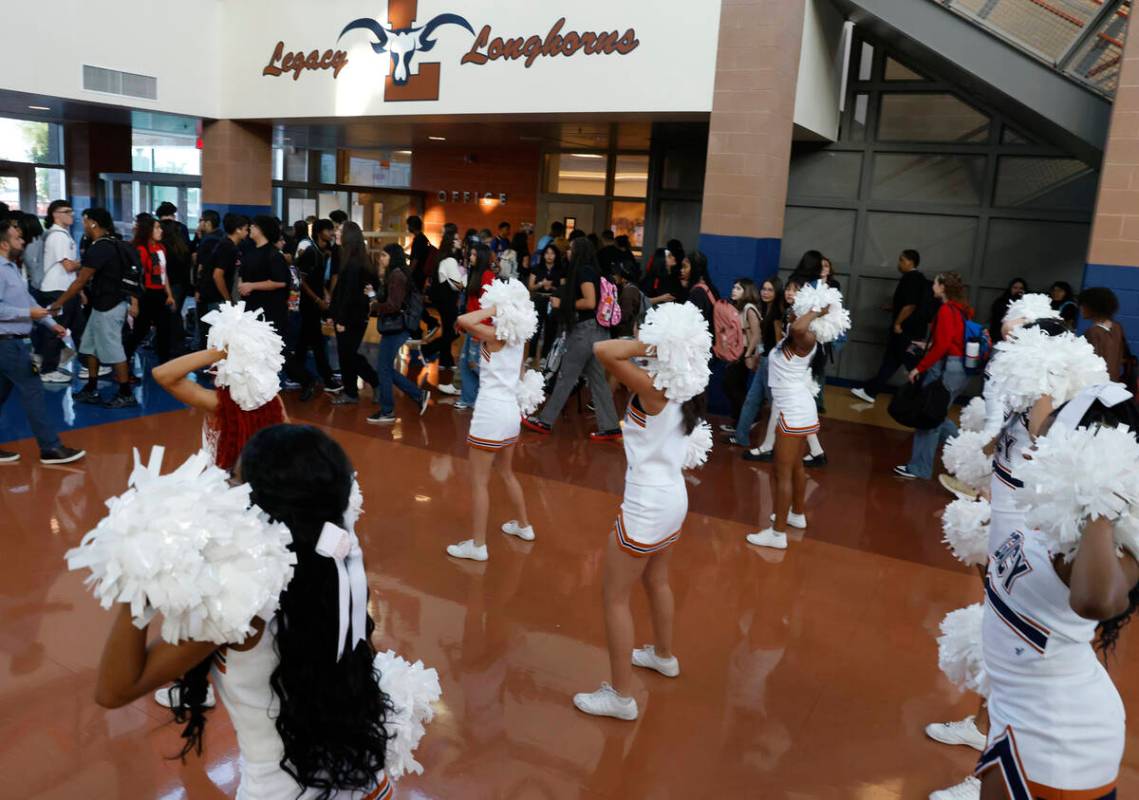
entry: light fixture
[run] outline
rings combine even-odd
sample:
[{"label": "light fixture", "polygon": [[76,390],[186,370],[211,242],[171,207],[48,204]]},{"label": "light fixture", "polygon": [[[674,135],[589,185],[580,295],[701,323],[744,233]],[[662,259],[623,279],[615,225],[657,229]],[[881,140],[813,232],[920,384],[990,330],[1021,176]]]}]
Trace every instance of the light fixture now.
[{"label": "light fixture", "polygon": [[40,111],[51,111],[50,107],[39,105],[30,105],[27,107],[31,110]]},{"label": "light fixture", "polygon": [[446,137],[438,136],[428,136],[427,138],[432,141],[446,141]]},{"label": "light fixture", "polygon": [[412,155],[413,151],[406,149],[404,150],[395,150],[394,153],[401,155]]},{"label": "light fixture", "polygon": [[570,153],[569,155],[574,158],[591,159],[603,159],[606,157],[604,155],[591,153]]}]

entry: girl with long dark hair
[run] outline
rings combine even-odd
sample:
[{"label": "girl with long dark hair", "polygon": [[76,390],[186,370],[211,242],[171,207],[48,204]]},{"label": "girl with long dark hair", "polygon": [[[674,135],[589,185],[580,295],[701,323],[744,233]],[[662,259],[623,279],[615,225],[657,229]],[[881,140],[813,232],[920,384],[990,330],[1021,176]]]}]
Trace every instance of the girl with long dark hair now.
[{"label": "girl with long dark hair", "polygon": [[612,398],[602,366],[593,353],[594,344],[609,339],[609,330],[600,327],[594,317],[600,293],[599,288],[600,274],[594,249],[586,237],[578,237],[571,242],[569,266],[565,282],[551,301],[560,324],[566,332],[566,347],[558,372],[554,390],[539,415],[525,418],[522,424],[533,431],[548,435],[583,372],[589,386],[596,413],[598,430],[589,435],[593,441],[615,441],[622,436]]},{"label": "girl with long dark hair", "polygon": [[748,278],[740,277],[733,284],[731,291],[731,299],[739,315],[742,329],[745,336],[745,350],[737,360],[727,365],[724,375],[724,390],[731,404],[733,424],[720,427],[725,433],[734,433],[748,391],[749,379],[757,366],[761,351],[761,313],[759,309],[760,295],[755,282]]},{"label": "girl with long dark hair", "polygon": [[680,282],[677,252],[666,248],[659,248],[654,253],[650,260],[645,277],[641,283],[641,289],[648,298],[652,305],[683,299],[684,292]]},{"label": "girl with long dark hair", "polygon": [[[465,289],[465,313],[471,313],[479,310],[481,296],[486,287],[493,282],[495,275],[492,265],[492,254],[489,247],[480,243],[471,242],[467,248],[467,281]],[[460,397],[454,406],[458,410],[465,410],[473,408],[477,400],[479,389],[479,368],[480,348],[478,339],[464,332],[460,356],[459,370],[461,378]]]},{"label": "girl with long dark hair", "polygon": [[1009,307],[1009,304],[1029,293],[1029,288],[1025,279],[1017,277],[1010,281],[1006,290],[993,301],[990,310],[989,331],[993,344],[1002,340],[1002,324]]},{"label": "girl with long dark hair", "polygon": [[558,334],[559,328],[556,315],[551,311],[550,299],[559,289],[564,278],[564,268],[563,255],[556,245],[551,241],[542,248],[538,262],[530,272],[527,283],[539,317],[539,329],[534,339],[539,345],[534,355],[536,360],[543,358],[548,352]]},{"label": "girl with long dark hair", "polygon": [[[783,339],[785,306],[783,281],[774,276],[763,281],[759,289],[760,339],[756,362],[740,414],[731,437],[731,443],[747,448],[750,444],[750,433],[765,399],[770,393],[768,389],[768,358],[775,346]],[[762,448],[744,453],[744,460],[754,460],[764,455]],[[772,429],[772,441],[766,452],[766,460],[770,460],[774,437]]]},{"label": "girl with long dark hair", "polygon": [[[431,282],[430,299],[439,312],[442,325],[439,365],[440,370],[454,370],[456,366],[453,351],[453,346],[458,334],[454,327],[459,314],[459,301],[465,282],[465,274],[459,262],[461,257],[457,226],[453,223],[445,223],[438,252],[439,263],[436,274]],[[457,395],[461,392],[452,382],[445,384],[440,377],[438,385],[439,391],[449,395]]]},{"label": "girl with long dark hair", "polygon": [[254,634],[241,643],[219,647],[212,642],[184,641],[174,646],[162,640],[147,647],[148,629],[135,627],[129,604],[121,604],[104,650],[97,681],[96,702],[111,709],[123,706],[175,678],[180,689],[174,720],[184,724],[182,756],[201,751],[206,720],[203,710],[207,676],[211,676],[234,724],[241,755],[239,797],[245,800],[341,800],[390,797],[392,789],[384,769],[389,732],[384,724],[393,709],[374,668],[373,621],[365,610],[365,633],[358,641],[351,632],[338,644],[341,627],[340,582],[336,560],[320,550],[327,531],[345,528],[354,471],[341,446],[312,426],[278,426],[263,430],[251,438],[242,452],[238,474],[250,486],[250,501],[290,530],[297,565],[275,611],[253,619]]},{"label": "girl with long dark hair", "polygon": [[166,248],[163,243],[163,229],[156,219],[148,214],[141,214],[136,218],[135,233],[132,243],[139,257],[142,268],[142,294],[139,304],[139,312],[127,341],[126,351],[129,360],[153,327],[155,331],[155,353],[161,363],[170,358],[172,325],[170,316],[177,305],[168,280]]},{"label": "girl with long dark hair", "polygon": [[182,315],[184,303],[192,288],[192,264],[193,258],[188,244],[181,234],[178,221],[171,219],[161,220],[162,242],[166,252],[168,283],[176,305],[170,310],[172,354],[179,355],[185,351],[185,333]]},{"label": "girl with long dark hair", "polygon": [[378,380],[377,393],[380,409],[366,419],[369,424],[393,424],[396,420],[394,413],[395,403],[393,387],[397,387],[416,404],[420,417],[426,412],[430,398],[430,389],[418,386],[397,369],[396,360],[403,345],[412,336],[406,325],[404,313],[409,294],[414,291],[413,280],[404,250],[399,244],[392,243],[384,247],[380,255],[380,273],[383,289],[383,297],[372,304],[372,311],[378,318],[378,328],[381,335],[376,371]]},{"label": "girl with long dark hair", "polygon": [[680,281],[687,293],[687,300],[695,305],[704,317],[710,331],[714,331],[713,315],[716,301],[719,300],[719,294],[713,285],[710,277],[707,257],[700,250],[693,250],[687,254],[681,264],[679,272]]},{"label": "girl with long dark hair", "polygon": [[1067,281],[1056,281],[1051,285],[1049,292],[1052,308],[1057,311],[1069,330],[1075,330],[1078,321],[1079,313],[1078,304],[1072,287]]},{"label": "girl with long dark hair", "polygon": [[368,327],[370,299],[379,291],[378,275],[368,253],[361,228],[355,222],[346,221],[338,231],[339,247],[339,264],[338,279],[333,289],[329,313],[334,322],[342,377],[343,391],[331,399],[333,405],[357,405],[359,397],[358,377],[374,389],[378,389],[379,380],[375,369],[358,350]]}]

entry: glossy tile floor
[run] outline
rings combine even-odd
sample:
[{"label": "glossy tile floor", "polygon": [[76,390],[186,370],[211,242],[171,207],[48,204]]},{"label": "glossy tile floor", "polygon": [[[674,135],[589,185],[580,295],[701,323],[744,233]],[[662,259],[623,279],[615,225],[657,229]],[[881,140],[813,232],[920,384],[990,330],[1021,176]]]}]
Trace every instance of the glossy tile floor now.
[{"label": "glossy tile floor", "polygon": [[[444,689],[442,709],[418,752],[427,772],[400,782],[401,798],[788,798],[914,799],[957,781],[973,766],[974,752],[935,744],[921,734],[925,723],[971,714],[975,701],[954,691],[937,672],[934,636],[943,613],[981,598],[978,581],[942,548],[937,515],[948,499],[934,484],[900,482],[888,472],[908,451],[907,433],[829,418],[822,433],[831,465],[811,473],[808,531],[785,554],[755,550],[742,540],[770,512],[771,466],[742,463],[737,450],[718,445],[707,468],[689,477],[690,515],[675,562],[676,648],[684,669],[677,681],[639,673],[641,717],[635,724],[588,718],[571,707],[572,693],[595,688],[607,671],[600,603],[602,553],[620,496],[624,463],[620,446],[588,443],[587,422],[570,412],[547,439],[524,433],[516,462],[529,495],[538,540],[527,544],[492,533],[488,564],[455,563],[443,555],[444,545],[467,535],[466,415],[439,404],[421,418],[400,398],[396,426],[377,429],[363,423],[372,405],[334,410],[323,397],[304,405],[289,400],[291,418],[323,426],[345,446],[361,474],[366,513],[360,525],[377,617],[376,644],[438,668]],[[64,440],[89,451],[87,462],[55,469],[39,466],[30,440],[15,443],[26,462],[0,468],[3,529],[0,591],[0,798],[219,798],[233,795],[237,783],[235,741],[222,708],[212,714],[204,757],[172,762],[178,736],[163,710],[145,700],[119,711],[105,712],[91,702],[95,669],[110,617],[85,592],[80,575],[66,572],[62,556],[101,516],[103,499],[124,489],[132,447],[168,446],[168,465],[189,455],[199,443],[200,418],[144,383],[142,414],[81,413]],[[1139,684],[1130,668],[1138,631],[1128,631],[1112,669],[1129,707],[1139,702]],[[1120,782],[1121,798],[1139,793],[1139,742],[1130,741]],[[11,400],[0,415],[0,442],[24,436],[22,413]],[[830,391],[833,416],[862,415],[839,390]],[[646,605],[639,595],[633,603],[640,639],[650,640]],[[507,514],[501,486],[492,487],[492,517]]]}]

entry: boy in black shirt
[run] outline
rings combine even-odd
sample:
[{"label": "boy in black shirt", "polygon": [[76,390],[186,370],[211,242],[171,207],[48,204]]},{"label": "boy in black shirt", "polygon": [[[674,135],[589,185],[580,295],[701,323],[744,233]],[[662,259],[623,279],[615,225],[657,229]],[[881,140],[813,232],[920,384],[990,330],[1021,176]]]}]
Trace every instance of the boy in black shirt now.
[{"label": "boy in black shirt", "polygon": [[306,363],[308,351],[312,350],[317,369],[326,391],[330,393],[339,392],[342,387],[333,377],[328,358],[325,339],[322,330],[322,320],[328,316],[330,301],[326,283],[334,235],[334,223],[328,219],[319,219],[313,223],[311,234],[312,246],[306,248],[296,257],[295,266],[300,278],[300,328],[297,342],[292,357],[293,363],[290,368],[290,374],[304,374],[307,379],[302,384],[301,401],[307,401],[314,394],[314,385],[307,371]]}]

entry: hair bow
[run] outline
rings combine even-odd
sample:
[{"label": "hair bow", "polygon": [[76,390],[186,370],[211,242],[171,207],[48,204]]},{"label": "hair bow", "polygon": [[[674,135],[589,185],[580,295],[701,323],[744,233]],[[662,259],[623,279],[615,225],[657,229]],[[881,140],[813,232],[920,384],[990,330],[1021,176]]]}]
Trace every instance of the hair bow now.
[{"label": "hair bow", "polygon": [[1107,407],[1112,407],[1131,399],[1132,395],[1123,384],[1110,382],[1086,387],[1077,394],[1060,412],[1057,416],[1057,422],[1061,423],[1070,429],[1075,430],[1090,407],[1097,400]]},{"label": "hair bow", "polygon": [[326,522],[315,547],[316,553],[334,560],[338,574],[339,606],[339,629],[336,660],[340,660],[344,654],[346,638],[351,627],[351,637],[350,653],[366,635],[366,606],[367,584],[361,550],[356,536],[331,522]]}]

